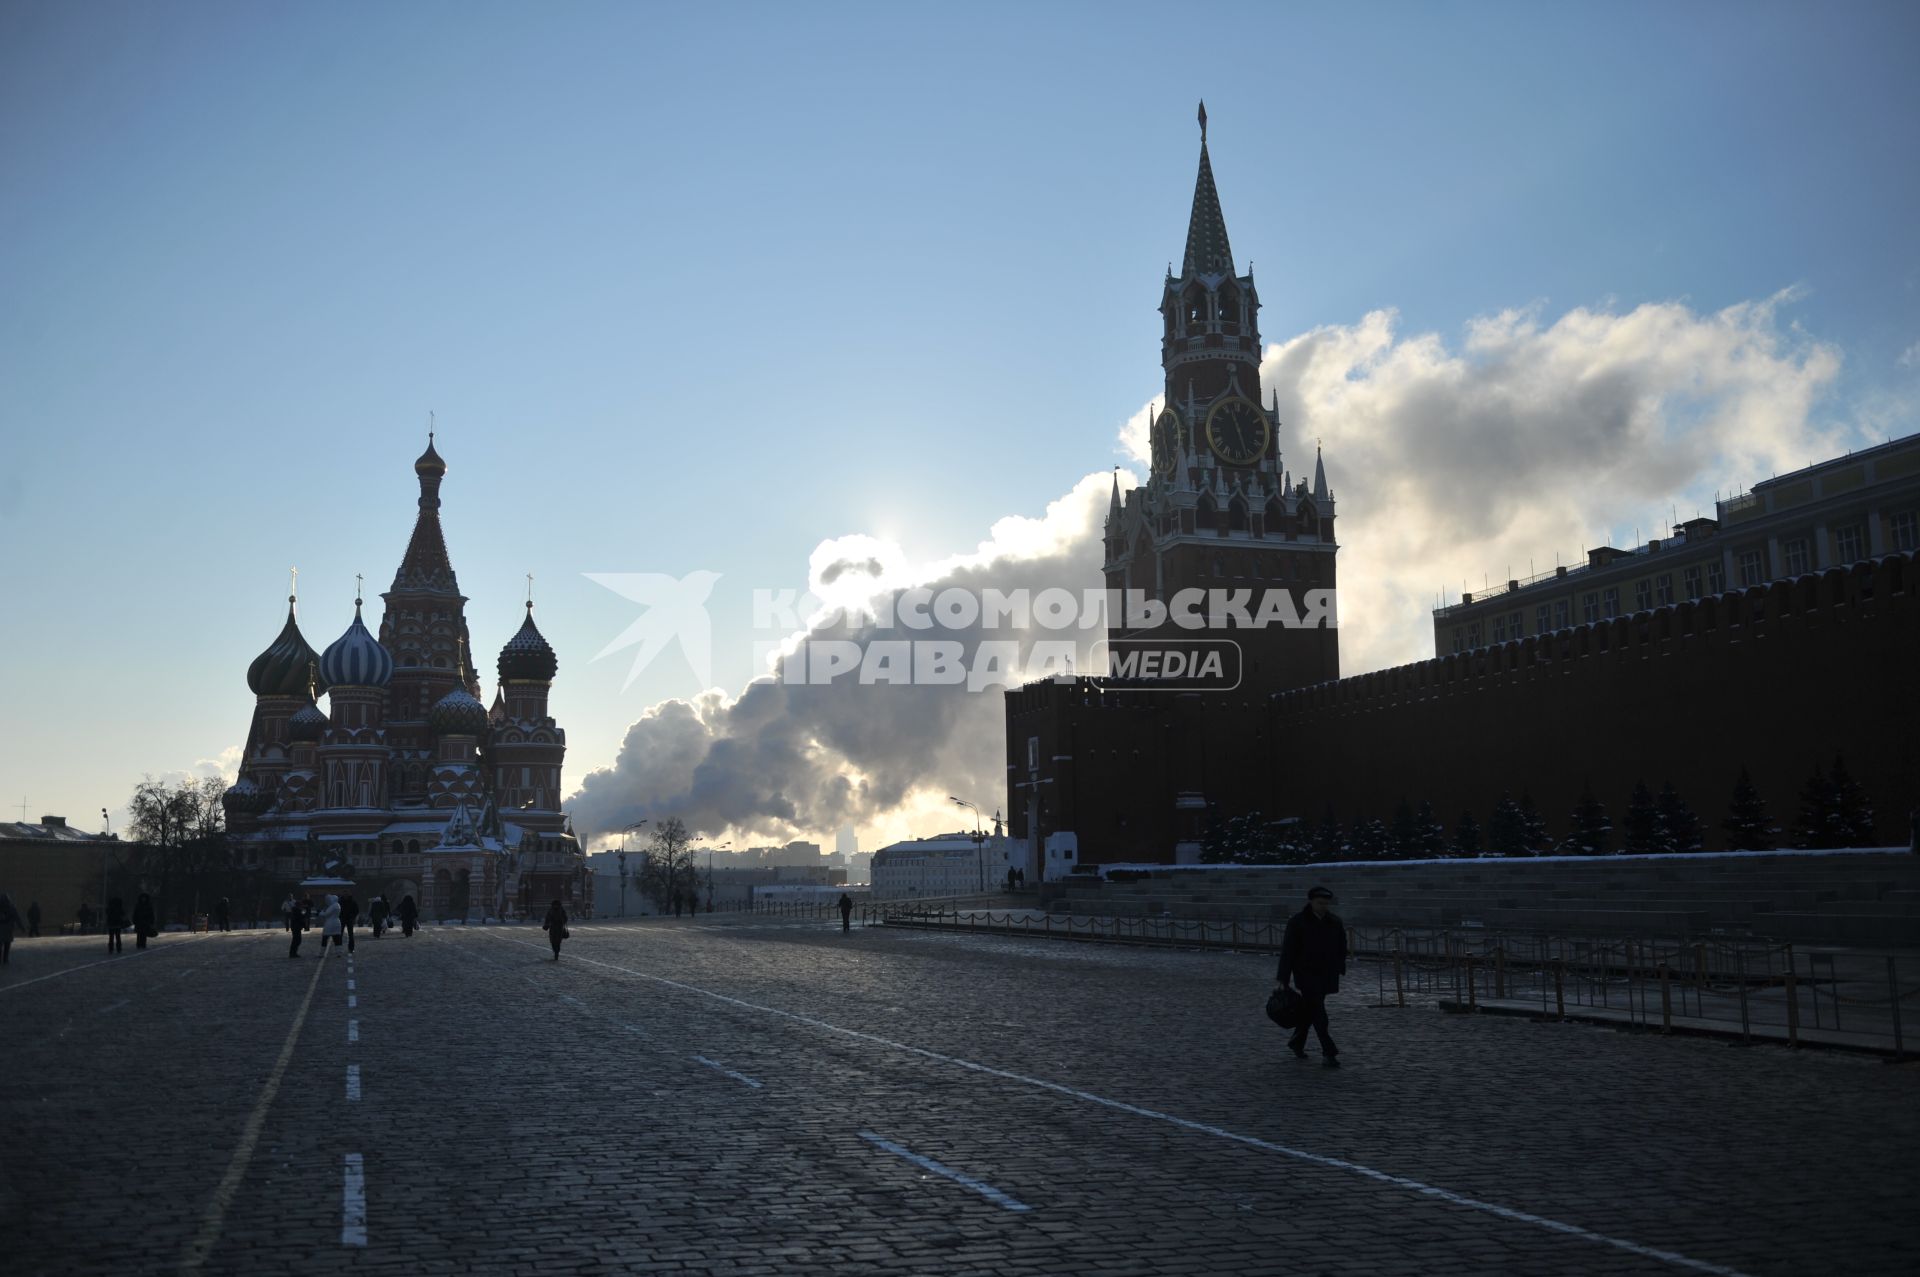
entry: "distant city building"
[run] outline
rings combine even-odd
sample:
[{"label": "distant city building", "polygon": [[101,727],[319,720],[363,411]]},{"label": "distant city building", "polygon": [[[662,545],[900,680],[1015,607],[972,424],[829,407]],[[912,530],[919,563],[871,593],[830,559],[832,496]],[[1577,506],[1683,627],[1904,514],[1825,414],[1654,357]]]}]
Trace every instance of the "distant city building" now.
[{"label": "distant city building", "polygon": [[62,925],[73,922],[82,903],[100,906],[103,870],[116,871],[132,848],[115,835],[88,832],[71,826],[64,816],[43,815],[39,822],[0,822],[0,888],[9,892],[23,916],[31,903],[41,905],[44,929],[56,933]]},{"label": "distant city building", "polygon": [[848,855],[846,868],[849,882],[863,885],[871,883],[871,868],[873,853],[854,852]]},{"label": "distant city building", "polygon": [[1691,519],[1672,528],[1672,535],[1626,550],[1603,546],[1588,551],[1587,562],[1474,593],[1433,612],[1436,656],[1504,643],[1783,580],[1792,580],[1896,552],[1911,554],[1920,549],[1920,435],[1913,435],[1758,483],[1747,493],[1716,503],[1716,517]]},{"label": "distant city building", "polygon": [[897,842],[871,853],[870,884],[875,900],[974,895],[1002,887],[1009,866],[1007,840],[988,838],[978,842],[972,833],[963,832]]},{"label": "distant city building", "polygon": [[256,700],[237,781],[223,797],[231,843],[244,863],[270,868],[291,882],[324,868],[351,873],[361,898],[414,896],[424,918],[476,918],[539,912],[553,898],[577,912],[591,911],[591,877],[559,797],[565,735],[547,710],[556,656],[534,623],[530,598],[520,628],[499,651],[496,693],[490,710],[482,700],[463,604],[441,528],[439,489],[447,467],[430,443],[414,467],[420,491],[416,524],[389,592],[377,638],[364,627],[357,597],[354,618],[340,637],[317,655],[300,634],[293,595],[280,635],[253,662],[246,677]]}]

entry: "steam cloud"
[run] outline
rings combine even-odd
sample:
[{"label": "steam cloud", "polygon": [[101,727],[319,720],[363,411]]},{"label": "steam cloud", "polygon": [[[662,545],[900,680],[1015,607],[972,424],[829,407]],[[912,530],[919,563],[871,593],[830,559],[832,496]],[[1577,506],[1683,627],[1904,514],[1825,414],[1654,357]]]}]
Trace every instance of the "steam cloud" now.
[{"label": "steam cloud", "polygon": [[[1399,337],[1393,311],[1371,312],[1354,325],[1321,327],[1268,347],[1261,379],[1279,398],[1286,462],[1296,476],[1311,475],[1313,441],[1321,439],[1339,515],[1342,671],[1350,674],[1431,656],[1435,591],[1525,572],[1576,559],[1587,546],[1662,534],[1672,502],[1710,510],[1712,495],[1863,443],[1858,428],[1814,421],[1814,405],[1839,371],[1839,352],[1778,323],[1791,292],[1705,314],[1678,303],[1646,304],[1623,313],[1581,307],[1545,324],[1535,308],[1474,320],[1457,352],[1433,333]],[[758,680],[732,699],[716,693],[653,705],[629,729],[612,766],[590,773],[569,803],[583,836],[615,831],[637,819],[674,814],[702,832],[790,837],[850,824],[908,829],[958,825],[946,795],[970,797],[988,809],[1004,800],[1003,697],[954,687],[789,686]],[[1084,476],[1039,519],[1004,519],[976,553],[899,581],[880,542],[854,536],[822,544],[811,557],[814,588],[823,598],[886,585],[1098,589],[1109,475]],[[1121,429],[1122,451],[1144,463],[1150,410],[1145,404]],[[810,637],[883,637],[874,628],[831,623]]]}]

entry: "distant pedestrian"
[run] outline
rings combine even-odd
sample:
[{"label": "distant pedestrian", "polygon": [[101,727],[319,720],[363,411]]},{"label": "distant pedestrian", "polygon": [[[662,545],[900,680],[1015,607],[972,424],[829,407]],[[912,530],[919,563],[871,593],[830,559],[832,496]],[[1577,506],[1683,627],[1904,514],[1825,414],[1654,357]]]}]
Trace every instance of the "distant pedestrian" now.
[{"label": "distant pedestrian", "polygon": [[14,939],[15,930],[21,926],[22,919],[10,896],[5,893],[0,893],[0,964],[10,963],[10,952]]},{"label": "distant pedestrian", "polygon": [[289,958],[297,958],[306,922],[301,902],[290,894],[283,902],[282,908],[286,927],[291,937],[288,953]]},{"label": "distant pedestrian", "polygon": [[553,960],[557,961],[560,955],[562,941],[571,935],[567,926],[568,916],[560,900],[556,898],[551,903],[542,923],[543,929],[547,930],[553,954]]},{"label": "distant pedestrian", "polygon": [[853,902],[849,894],[843,892],[838,901],[838,907],[842,920],[843,934],[850,933],[850,920],[853,907]]},{"label": "distant pedestrian", "polygon": [[138,896],[132,913],[132,922],[136,935],[136,949],[145,949],[148,937],[158,934],[154,907],[150,894],[142,892]]},{"label": "distant pedestrian", "polygon": [[369,908],[369,919],[371,924],[373,938],[378,939],[383,934],[389,913],[389,908],[383,894],[378,894],[374,898]]},{"label": "distant pedestrian", "polygon": [[1326,1067],[1337,1067],[1338,1048],[1330,1037],[1325,998],[1338,991],[1340,976],[1345,973],[1347,956],[1346,930],[1341,919],[1330,911],[1334,893],[1318,885],[1308,892],[1308,906],[1288,920],[1283,937],[1277,980],[1284,987],[1290,978],[1305,1003],[1305,1017],[1288,1042],[1289,1048],[1298,1058],[1304,1058],[1309,1026],[1317,1036]]},{"label": "distant pedestrian", "polygon": [[411,894],[404,894],[399,906],[399,911],[403,932],[403,938],[409,937],[413,934],[417,924],[418,908]]},{"label": "distant pedestrian", "polygon": [[356,898],[350,893],[340,897],[341,916],[348,953],[354,952],[355,940],[355,929],[359,915],[359,907]]},{"label": "distant pedestrian", "polygon": [[108,952],[113,953],[123,952],[123,944],[121,932],[129,925],[123,900],[118,895],[109,899],[105,909],[104,925],[108,939]]},{"label": "distant pedestrian", "polygon": [[213,920],[215,927],[222,932],[230,931],[230,903],[228,898],[223,896],[217,899],[214,905]]},{"label": "distant pedestrian", "polygon": [[332,944],[336,949],[340,946],[342,938],[342,913],[339,899],[336,895],[328,894],[324,900],[324,904],[320,913],[321,941],[321,957],[325,957],[328,945]]},{"label": "distant pedestrian", "polygon": [[91,933],[97,917],[96,909],[89,903],[83,902],[76,911],[76,916],[82,932]]},{"label": "distant pedestrian", "polygon": [[30,903],[26,915],[28,926],[28,934],[29,938],[38,937],[42,914],[40,906],[36,901]]},{"label": "distant pedestrian", "polygon": [[283,917],[283,923],[289,932],[295,932],[297,918],[295,897],[291,893],[283,899],[280,909]]}]

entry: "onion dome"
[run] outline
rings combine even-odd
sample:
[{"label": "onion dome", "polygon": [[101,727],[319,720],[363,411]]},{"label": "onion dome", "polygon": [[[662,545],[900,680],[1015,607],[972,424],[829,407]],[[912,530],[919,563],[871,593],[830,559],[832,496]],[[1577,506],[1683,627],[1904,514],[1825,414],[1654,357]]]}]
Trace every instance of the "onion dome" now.
[{"label": "onion dome", "polygon": [[551,682],[557,671],[557,659],[553,650],[536,627],[532,614],[532,603],[528,602],[526,618],[519,630],[501,650],[497,668],[501,680]]},{"label": "onion dome", "polygon": [[222,807],[229,813],[258,815],[263,812],[271,805],[273,796],[271,792],[258,787],[250,776],[242,774],[234,785],[225,790],[222,795]]},{"label": "onion dome", "polygon": [[348,629],[320,656],[319,667],[321,679],[329,686],[350,686],[383,687],[390,681],[394,666],[392,655],[366,630],[360,615],[362,600],[355,599],[356,614]]},{"label": "onion dome", "polygon": [[445,476],[447,465],[434,448],[430,432],[429,444],[425,452],[416,460],[414,468],[417,475]]},{"label": "onion dome", "polygon": [[[304,639],[298,627],[294,609],[295,597],[290,595],[287,619],[281,631],[269,647],[250,663],[247,675],[248,686],[258,696],[274,695],[297,696],[309,692],[310,668],[316,659],[314,652]],[[327,682],[323,676],[316,690],[327,691]]]},{"label": "onion dome", "polygon": [[330,725],[329,717],[312,703],[295,712],[288,720],[287,729],[289,739],[295,742],[311,742],[318,741]]},{"label": "onion dome", "polygon": [[457,687],[432,706],[429,712],[429,720],[436,736],[461,735],[478,737],[487,734],[488,718],[485,706],[465,689]]}]

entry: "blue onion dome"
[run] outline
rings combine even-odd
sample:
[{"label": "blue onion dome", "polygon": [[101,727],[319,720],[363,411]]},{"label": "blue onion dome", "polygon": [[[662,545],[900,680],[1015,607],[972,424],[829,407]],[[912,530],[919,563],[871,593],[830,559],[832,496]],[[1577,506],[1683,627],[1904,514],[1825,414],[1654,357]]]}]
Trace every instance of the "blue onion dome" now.
[{"label": "blue onion dome", "polygon": [[271,805],[273,797],[271,792],[256,785],[250,776],[242,774],[234,785],[225,790],[222,795],[222,807],[230,813],[261,814]]},{"label": "blue onion dome", "polygon": [[360,615],[362,600],[355,599],[356,614],[348,629],[320,656],[319,667],[321,678],[330,686],[384,687],[390,681],[394,667],[392,655],[366,630]]},{"label": "blue onion dome", "polygon": [[318,741],[331,724],[327,716],[314,704],[309,704],[296,712],[288,719],[287,728],[289,739],[295,742],[311,742]]},{"label": "blue onion dome", "polygon": [[488,728],[488,716],[485,706],[464,688],[457,687],[434,704],[429,712],[429,720],[436,735],[443,736],[451,735],[484,736]]},{"label": "blue onion dome", "polygon": [[536,627],[532,614],[532,603],[528,601],[526,619],[518,631],[501,650],[497,668],[501,680],[551,682],[557,671],[557,659],[553,650]]},{"label": "blue onion dome", "polygon": [[[308,693],[315,654],[298,629],[294,606],[295,598],[290,594],[287,619],[281,631],[269,647],[253,660],[247,671],[248,686],[257,695],[299,696]],[[327,683],[322,679],[316,691],[327,691]]]}]

